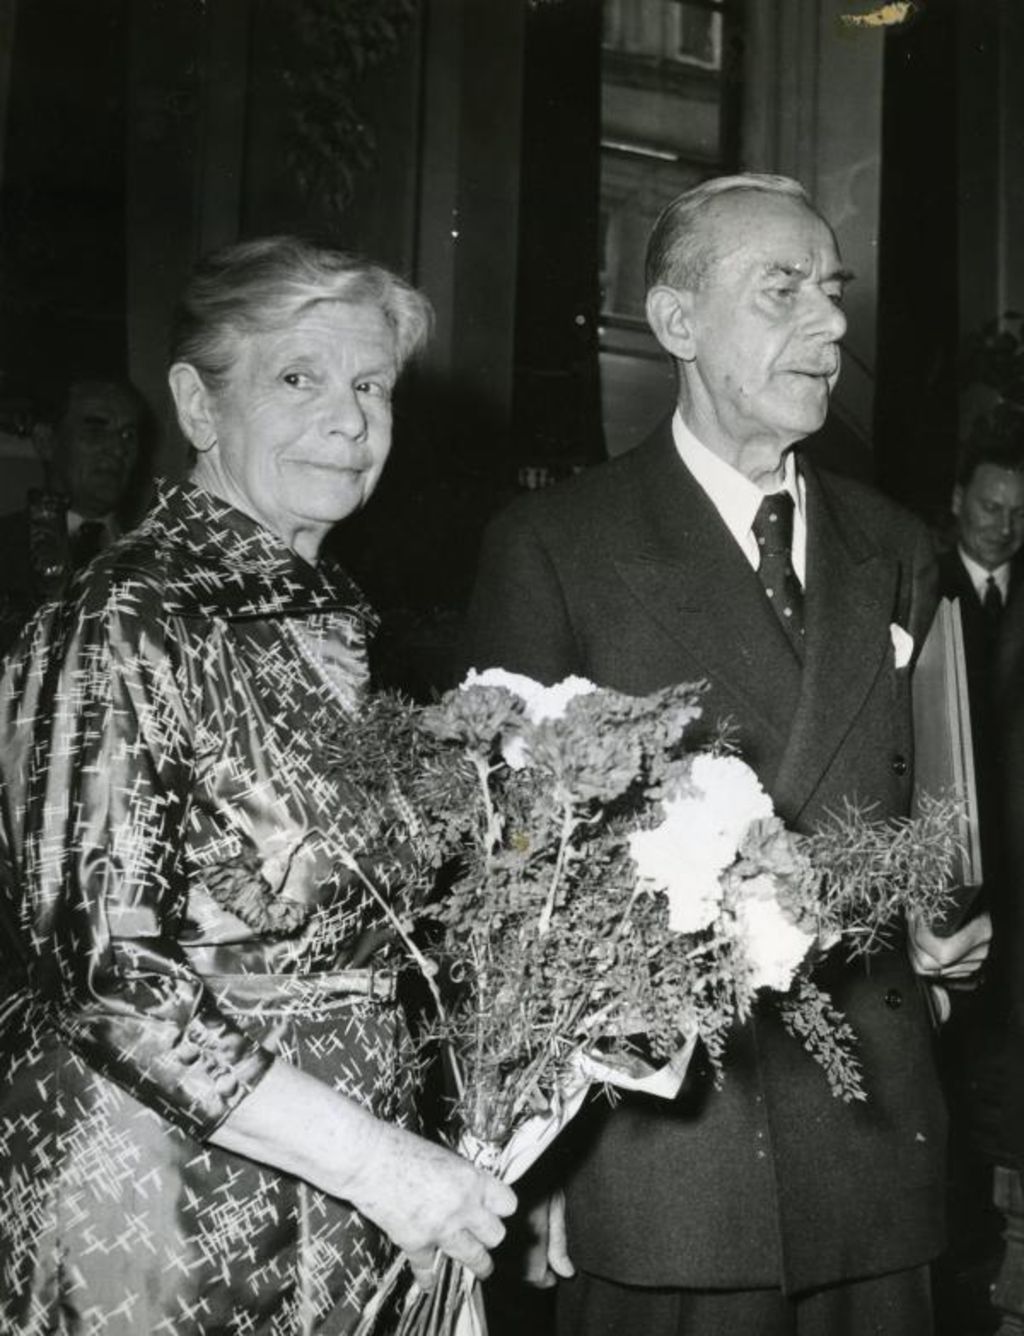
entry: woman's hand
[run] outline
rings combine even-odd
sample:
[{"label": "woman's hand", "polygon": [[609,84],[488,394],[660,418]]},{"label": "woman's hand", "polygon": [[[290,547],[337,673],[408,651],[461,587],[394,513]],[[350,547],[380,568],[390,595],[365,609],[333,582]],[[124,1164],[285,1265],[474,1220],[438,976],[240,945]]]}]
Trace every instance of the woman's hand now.
[{"label": "woman's hand", "polygon": [[483,1279],[494,1269],[488,1250],[500,1243],[506,1231],[500,1217],[511,1215],[517,1204],[513,1191],[454,1152],[377,1118],[359,1104],[278,1058],[261,1080],[209,1139],[214,1144],[290,1173],[351,1204],[386,1233],[408,1256],[420,1286],[431,1289],[437,1253],[446,1253]]},{"label": "woman's hand", "polygon": [[397,1127],[378,1120],[367,1145],[365,1159],[346,1196],[354,1206],[383,1230],[407,1254],[419,1285],[429,1291],[434,1281],[434,1266],[438,1253],[446,1253],[482,1279],[491,1274],[493,1266],[488,1250],[500,1244],[506,1232],[500,1217],[512,1215],[517,1203],[513,1191],[457,1154]]}]

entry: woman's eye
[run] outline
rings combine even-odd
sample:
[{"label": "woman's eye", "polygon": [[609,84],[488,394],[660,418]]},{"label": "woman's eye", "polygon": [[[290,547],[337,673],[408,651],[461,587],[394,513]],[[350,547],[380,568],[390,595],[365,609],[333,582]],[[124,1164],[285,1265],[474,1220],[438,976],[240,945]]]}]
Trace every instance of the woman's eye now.
[{"label": "woman's eye", "polygon": [[295,371],[283,373],[282,380],[289,386],[293,388],[306,388],[310,383],[310,379],[306,373]]},{"label": "woman's eye", "polygon": [[790,286],[782,286],[771,290],[773,296],[777,299],[783,301],[787,301],[796,296],[797,288]]},{"label": "woman's eye", "polygon": [[371,381],[361,381],[356,383],[356,389],[358,393],[368,395],[372,397],[387,399],[389,395],[388,387],[379,382]]}]

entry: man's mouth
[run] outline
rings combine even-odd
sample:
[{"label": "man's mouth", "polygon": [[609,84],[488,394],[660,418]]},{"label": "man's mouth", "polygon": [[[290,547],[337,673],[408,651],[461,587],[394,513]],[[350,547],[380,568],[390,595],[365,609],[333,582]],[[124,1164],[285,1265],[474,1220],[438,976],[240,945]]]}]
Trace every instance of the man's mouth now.
[{"label": "man's mouth", "polygon": [[789,373],[812,379],[829,380],[838,373],[838,365],[831,365],[826,367],[816,368],[798,367],[789,369]]}]

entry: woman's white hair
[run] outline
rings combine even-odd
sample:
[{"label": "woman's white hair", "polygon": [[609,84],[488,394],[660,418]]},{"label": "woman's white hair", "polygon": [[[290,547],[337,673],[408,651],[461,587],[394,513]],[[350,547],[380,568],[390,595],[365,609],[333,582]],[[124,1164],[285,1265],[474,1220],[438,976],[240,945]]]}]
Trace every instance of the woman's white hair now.
[{"label": "woman's white hair", "polygon": [[192,365],[210,389],[220,389],[237,356],[239,336],[284,328],[304,309],[326,300],[377,306],[394,332],[399,367],[426,344],[434,316],[428,298],[387,269],[360,257],[294,236],[280,235],[237,243],[213,252],[198,263],[174,312],[170,351],[171,364],[181,362]]}]

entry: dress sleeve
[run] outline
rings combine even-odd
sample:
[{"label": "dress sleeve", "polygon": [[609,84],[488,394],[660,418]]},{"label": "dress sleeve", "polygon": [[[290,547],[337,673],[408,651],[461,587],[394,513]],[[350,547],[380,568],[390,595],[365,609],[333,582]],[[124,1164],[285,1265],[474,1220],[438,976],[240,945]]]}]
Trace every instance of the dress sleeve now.
[{"label": "dress sleeve", "polygon": [[31,988],[46,1007],[55,1031],[96,1070],[199,1139],[215,1129],[264,1074],[273,1058],[222,1015],[177,944],[187,903],[181,836],[190,815],[196,701],[187,696],[179,640],[161,606],[159,589],[137,579],[86,592],[79,600],[55,607],[36,626],[5,673],[0,693],[0,752],[4,767],[4,828],[17,881],[21,947]]}]

